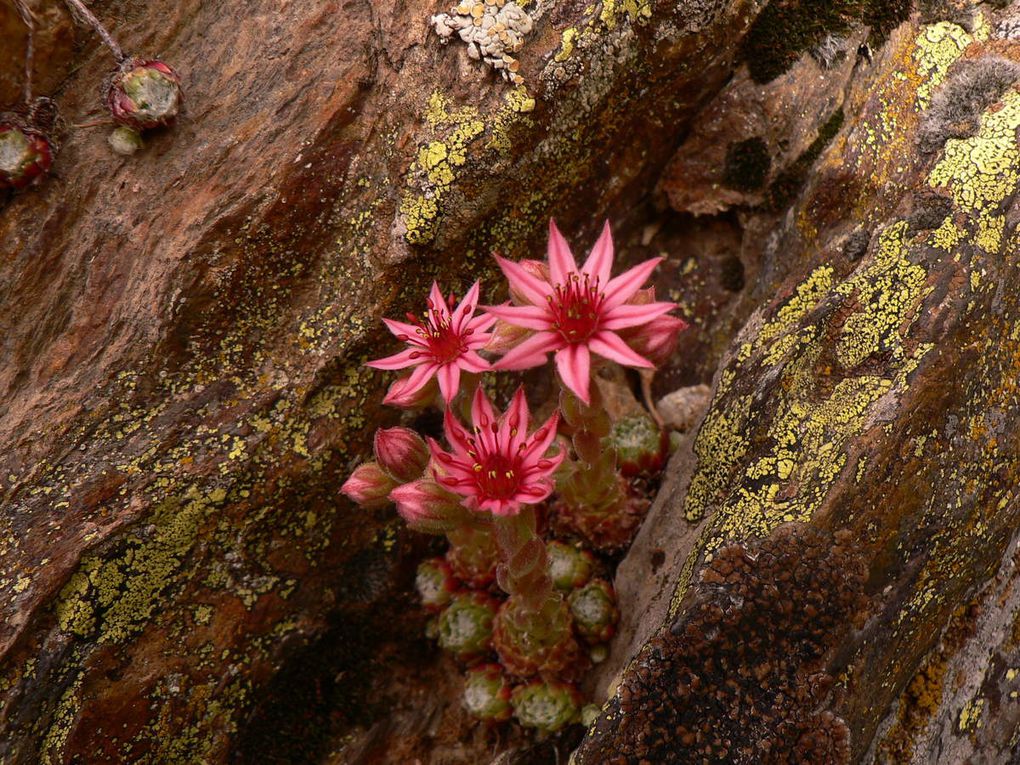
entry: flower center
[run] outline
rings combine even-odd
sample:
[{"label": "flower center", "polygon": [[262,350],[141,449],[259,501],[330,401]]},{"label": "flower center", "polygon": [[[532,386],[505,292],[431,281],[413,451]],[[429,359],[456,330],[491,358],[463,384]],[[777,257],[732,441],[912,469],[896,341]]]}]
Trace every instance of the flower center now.
[{"label": "flower center", "polygon": [[473,466],[479,491],[483,497],[494,499],[509,499],[517,493],[519,486],[519,480],[516,461],[500,453],[480,454]]},{"label": "flower center", "polygon": [[580,274],[573,272],[565,285],[556,285],[553,294],[549,296],[549,306],[552,314],[554,327],[568,343],[582,343],[598,331],[602,303],[605,297],[601,290],[597,277],[593,282],[588,274]]},{"label": "flower center", "polygon": [[419,327],[417,334],[420,340],[427,348],[435,363],[442,365],[455,361],[467,350],[466,337],[471,332],[459,333],[455,332],[452,326],[452,318],[447,312],[434,306],[431,301],[428,301],[428,309],[423,320],[409,314],[409,319]]}]

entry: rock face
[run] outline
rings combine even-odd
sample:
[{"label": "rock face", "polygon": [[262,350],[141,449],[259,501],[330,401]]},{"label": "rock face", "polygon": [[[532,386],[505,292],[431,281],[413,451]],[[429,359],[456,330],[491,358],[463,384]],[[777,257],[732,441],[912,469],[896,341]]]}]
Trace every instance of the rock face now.
[{"label": "rock face", "polygon": [[[455,37],[445,46],[431,30],[432,4],[188,0],[162,7],[116,0],[90,4],[132,54],[159,54],[184,76],[185,114],[130,160],[111,155],[97,119],[99,83],[114,65],[89,34],[72,41],[66,13],[34,3],[40,33],[37,93],[55,96],[69,128],[49,181],[0,204],[0,760],[5,762],[482,762],[494,743],[450,703],[452,674],[426,645],[408,586],[426,542],[403,532],[391,511],[355,512],[336,489],[369,448],[370,430],[396,418],[379,404],[387,379],[361,366],[385,341],[378,318],[414,307],[434,277],[455,290],[491,273],[491,250],[515,257],[539,253],[548,215],[588,244],[609,215],[624,259],[668,254],[658,285],[696,324],[654,393],[712,384],[709,411],[675,458],[653,514],[617,577],[626,623],[598,687],[626,663],[614,696],[576,753],[578,763],[699,761],[854,762],[1007,761],[1018,716],[1015,554],[1018,378],[1016,203],[1020,163],[1015,18],[989,4],[716,0],[522,4],[532,23],[515,58],[523,84],[506,83]],[[21,61],[4,48],[0,89],[12,101],[20,91]],[[17,29],[15,15],[0,4],[0,32]]]},{"label": "rock face", "polygon": [[[740,258],[757,264],[758,279],[745,297],[756,305],[719,365],[711,405],[692,444],[670,466],[680,486],[661,497],[648,529],[696,523],[696,531],[678,539],[671,600],[654,627],[638,604],[643,623],[633,628],[635,657],[619,679],[615,693],[577,754],[577,763],[674,762],[1013,762],[1018,726],[1016,562],[1018,444],[1017,245],[1020,102],[1016,64],[1020,49],[986,5],[947,21],[937,13],[912,16],[868,61],[857,59],[850,78],[822,78],[835,89],[812,97],[841,118],[817,151],[790,208],[777,217],[768,207],[782,168],[769,167],[756,196],[716,196],[715,207],[740,204],[746,232]],[[688,140],[746,141],[741,105],[758,91],[739,74],[704,112]],[[706,184],[703,154],[684,145],[663,181],[672,203],[688,210],[706,196],[684,186],[688,163],[694,184]],[[787,93],[817,65],[806,58],[764,88]],[[648,562],[631,559],[620,576],[640,577]],[[779,137],[760,125],[761,144],[771,147]],[[714,165],[715,183],[726,183],[726,164]],[[801,114],[779,125],[795,127]],[[640,538],[631,555],[647,549]]]}]

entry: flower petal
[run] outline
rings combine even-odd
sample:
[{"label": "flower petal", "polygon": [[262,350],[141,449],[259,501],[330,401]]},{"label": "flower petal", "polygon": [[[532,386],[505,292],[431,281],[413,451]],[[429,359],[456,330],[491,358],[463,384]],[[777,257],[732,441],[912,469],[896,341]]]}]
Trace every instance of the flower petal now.
[{"label": "flower petal", "polygon": [[509,351],[493,365],[493,369],[500,370],[519,370],[542,365],[547,361],[546,354],[562,347],[563,343],[562,339],[558,334],[550,332],[539,332],[520,343]]},{"label": "flower petal", "polygon": [[474,373],[482,373],[490,370],[492,366],[473,350],[467,350],[461,354],[460,358],[456,362],[459,367],[463,370]]},{"label": "flower petal", "polygon": [[459,334],[466,328],[472,317],[477,306],[480,289],[480,282],[476,280],[453,311],[451,324],[454,331]]},{"label": "flower petal", "polygon": [[506,428],[506,439],[507,449],[510,454],[516,454],[517,446],[526,439],[530,416],[529,410],[523,386],[519,386],[515,393],[502,422]]},{"label": "flower petal", "polygon": [[582,271],[598,281],[601,286],[609,283],[613,261],[614,249],[609,221],[607,220],[600,236],[583,266]]},{"label": "flower petal", "polygon": [[552,325],[548,310],[544,307],[534,306],[506,306],[493,306],[485,308],[486,312],[497,319],[501,319],[512,325],[535,330],[552,330]]},{"label": "flower petal", "polygon": [[529,273],[516,263],[496,255],[496,261],[513,288],[533,304],[542,305],[546,304],[546,296],[552,292],[552,286]]},{"label": "flower petal", "polygon": [[461,331],[470,338],[482,338],[486,343],[488,339],[487,331],[496,323],[497,317],[487,313],[483,313],[472,318],[464,325]]},{"label": "flower petal", "polygon": [[550,270],[550,277],[552,284],[566,284],[569,274],[577,272],[577,265],[566,241],[556,225],[554,219],[550,218],[549,225],[548,259]]},{"label": "flower petal", "polygon": [[496,421],[496,417],[492,405],[482,387],[480,385],[476,390],[473,398],[471,411],[472,421],[476,428],[483,431],[490,429],[492,424]]},{"label": "flower petal", "polygon": [[366,362],[366,366],[377,369],[386,370],[395,370],[418,364],[426,363],[428,359],[424,358],[422,353],[419,349],[409,348],[396,354],[372,361]]},{"label": "flower petal", "polygon": [[557,411],[539,428],[531,436],[531,441],[522,454],[527,467],[541,459],[556,437],[559,418]]},{"label": "flower petal", "polygon": [[421,328],[410,323],[384,318],[382,320],[387,327],[396,338],[402,341],[414,343],[425,348],[425,343],[421,338]]},{"label": "flower petal", "polygon": [[657,266],[665,258],[657,257],[637,265],[620,275],[612,279],[605,287],[605,296],[604,308],[608,309],[624,304],[638,291]]},{"label": "flower petal", "polygon": [[625,366],[632,367],[655,368],[651,362],[634,351],[615,333],[606,331],[601,331],[591,338],[589,342],[592,351],[610,360]]},{"label": "flower petal", "polygon": [[[457,419],[450,409],[446,408],[444,415],[444,430],[446,438],[456,452],[459,457],[463,458],[467,457],[468,453],[472,448],[470,440],[469,434]],[[430,437],[429,441],[430,445],[436,443]],[[433,455],[435,456],[437,450],[433,449]]]},{"label": "flower petal", "polygon": [[438,286],[437,282],[433,281],[429,296],[430,310],[433,312],[442,312],[449,316],[450,312],[445,300]]},{"label": "flower petal", "polygon": [[587,345],[579,344],[569,345],[556,353],[555,358],[556,366],[562,381],[571,390],[587,405],[590,401],[589,393],[590,375],[590,353]]},{"label": "flower petal", "polygon": [[629,304],[619,305],[605,312],[604,318],[599,323],[600,329],[615,331],[619,329],[643,325],[648,323],[676,308],[676,304],[667,302],[658,302],[645,304]]},{"label": "flower petal", "polygon": [[455,363],[449,363],[438,368],[437,377],[441,393],[445,402],[449,403],[457,394],[459,387],[461,368]]}]

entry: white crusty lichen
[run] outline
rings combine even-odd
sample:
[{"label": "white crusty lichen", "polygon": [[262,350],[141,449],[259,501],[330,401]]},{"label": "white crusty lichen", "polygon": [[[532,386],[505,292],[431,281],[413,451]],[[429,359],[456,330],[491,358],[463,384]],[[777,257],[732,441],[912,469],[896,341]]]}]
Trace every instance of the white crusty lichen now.
[{"label": "white crusty lichen", "polygon": [[525,35],[532,31],[532,19],[518,4],[504,0],[484,0],[484,2],[463,2],[451,8],[449,12],[431,16],[433,28],[445,44],[456,34],[468,45],[468,55],[472,58],[482,60],[501,73],[506,80],[518,85],[523,84],[523,79],[519,73],[519,62],[510,54],[515,53],[523,47]]}]

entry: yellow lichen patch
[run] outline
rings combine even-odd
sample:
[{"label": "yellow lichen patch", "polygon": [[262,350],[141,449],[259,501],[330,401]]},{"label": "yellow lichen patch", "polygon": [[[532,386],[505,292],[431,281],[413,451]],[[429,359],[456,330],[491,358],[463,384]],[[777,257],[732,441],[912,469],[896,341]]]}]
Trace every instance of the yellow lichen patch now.
[{"label": "yellow lichen patch", "polygon": [[451,112],[444,96],[436,90],[430,96],[425,113],[426,121],[437,136],[420,147],[408,173],[408,188],[401,202],[400,211],[407,229],[405,237],[411,244],[422,244],[432,240],[438,222],[439,204],[455,180],[457,169],[467,162],[467,146],[485,130],[475,107],[465,107]]},{"label": "yellow lichen patch", "polygon": [[[400,205],[400,213],[406,229],[405,238],[410,244],[425,244],[433,239],[438,225],[442,206],[457,178],[459,169],[467,163],[469,146],[486,132],[486,124],[475,107],[467,106],[452,111],[447,98],[435,90],[429,97],[425,112],[425,120],[432,134],[419,148],[407,174],[407,187]],[[484,145],[487,150],[494,150],[504,157],[509,156],[511,148],[510,129],[515,123],[527,124],[527,118],[521,116],[535,110],[535,100],[522,84],[507,93],[500,108],[488,117],[490,140]]]},{"label": "yellow lichen patch", "polygon": [[214,507],[222,503],[227,495],[221,490],[204,497],[195,489],[191,489],[182,500],[166,500],[154,513],[151,524],[156,528],[148,538],[129,539],[120,555],[108,560],[98,556],[86,556],[59,595],[55,612],[62,630],[80,636],[87,636],[98,628],[100,642],[120,642],[131,636],[149,619],[159,603],[160,595],[173,581],[173,577],[183,563],[184,557],[195,541],[200,525]]},{"label": "yellow lichen patch", "polygon": [[599,18],[609,30],[615,29],[622,15],[632,23],[652,17],[652,9],[650,0],[603,0]]},{"label": "yellow lichen patch", "polygon": [[1001,250],[1005,223],[1005,216],[999,215],[992,215],[985,217],[981,217],[978,222],[978,231],[974,241],[989,254],[996,254]]},{"label": "yellow lichen patch", "polygon": [[510,157],[512,146],[510,131],[513,126],[529,126],[534,123],[530,118],[523,116],[533,111],[535,107],[535,100],[530,94],[525,86],[520,85],[505,95],[503,105],[492,120],[491,131],[491,136],[485,148],[496,150],[502,157]]},{"label": "yellow lichen patch", "polygon": [[961,711],[958,723],[958,727],[961,732],[971,731],[982,725],[981,719],[984,705],[984,698],[978,698],[967,702],[967,703]]},{"label": "yellow lichen patch", "polygon": [[952,216],[948,216],[937,229],[932,232],[927,241],[931,245],[947,252],[952,252],[961,241],[965,238],[966,234],[954,222]]},{"label": "yellow lichen patch", "polygon": [[[950,67],[977,38],[962,27],[954,23],[944,21],[923,28],[915,41],[915,56],[918,73],[921,79],[917,92],[916,103],[919,108],[924,109],[929,105],[934,89],[944,81]],[[986,31],[974,33],[983,36],[988,35]]]},{"label": "yellow lichen patch", "polygon": [[69,734],[81,706],[81,692],[82,682],[80,674],[76,679],[63,693],[54,712],[40,750],[40,765],[54,765],[65,762],[64,751]]},{"label": "yellow lichen patch", "polygon": [[[764,538],[782,523],[809,520],[847,464],[849,441],[864,430],[871,408],[885,396],[906,386],[907,377],[932,346],[924,343],[909,351],[903,343],[927,291],[925,270],[908,259],[905,240],[908,224],[900,221],[882,231],[873,259],[843,282],[833,285],[833,270],[826,266],[812,273],[739,352],[729,370],[732,379],[778,377],[768,388],[774,404],[765,408],[753,406],[752,396],[718,392],[693,447],[699,461],[683,508],[688,519],[697,521],[718,508],[684,569],[672,607],[678,608],[696,561],[703,554],[706,560],[728,539]],[[826,296],[837,296],[854,311],[842,321],[835,350],[822,330],[830,319],[821,316],[816,323],[799,326]],[[887,374],[853,374],[860,362],[881,353]],[[823,357],[834,352],[844,371],[828,386],[825,378],[832,373]],[[740,474],[734,475],[737,464],[750,450],[753,437],[756,457]]]},{"label": "yellow lichen patch", "polygon": [[753,343],[749,342],[742,345],[738,354],[738,362],[743,363],[748,359],[755,348],[763,347],[780,335],[787,332],[808,313],[815,308],[832,286],[834,271],[831,266],[823,266],[816,269],[800,284],[796,288],[794,294],[779,307],[774,318],[766,322],[757,334]]},{"label": "yellow lichen patch", "polygon": [[916,306],[923,295],[922,287],[926,277],[924,269],[909,262],[904,256],[907,224],[903,221],[886,229],[882,234],[874,262],[858,276],[838,286],[835,291],[852,298],[863,307],[847,319],[837,346],[837,357],[848,370],[860,363],[872,353],[889,351],[898,362],[903,356],[902,345],[898,334],[893,331]]},{"label": "yellow lichen patch", "polygon": [[562,32],[560,50],[554,55],[554,61],[559,62],[565,61],[570,57],[574,50],[575,44],[575,40],[577,36],[577,29],[572,27],[566,29]]},{"label": "yellow lichen patch", "polygon": [[959,208],[964,211],[990,217],[1001,203],[1016,190],[1020,157],[1016,142],[1016,131],[1020,123],[1020,93],[1012,89],[1003,96],[1001,109],[984,113],[978,135],[964,139],[950,139],[946,145],[944,155],[932,171],[928,181],[933,188],[948,188]]}]

